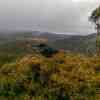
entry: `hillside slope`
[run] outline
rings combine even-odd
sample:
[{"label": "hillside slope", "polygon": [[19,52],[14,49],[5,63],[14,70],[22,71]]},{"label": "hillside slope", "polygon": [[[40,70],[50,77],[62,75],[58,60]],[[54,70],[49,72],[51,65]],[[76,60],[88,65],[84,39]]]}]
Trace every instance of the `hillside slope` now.
[{"label": "hillside slope", "polygon": [[100,95],[96,92],[98,91],[95,90],[100,88],[100,67],[99,69],[100,63],[100,57],[98,57],[94,56],[90,58],[82,55],[70,54],[71,53],[66,54],[62,52],[60,52],[50,57],[45,57],[39,54],[33,53],[35,54],[29,55],[25,55],[24,57],[17,59],[15,60],[17,61],[12,61],[8,63],[4,63],[0,68],[0,100],[47,100],[100,100]]},{"label": "hillside slope", "polygon": [[70,38],[57,40],[50,44],[53,45],[51,46],[58,48],[58,49],[62,49],[74,52],[89,53],[95,53],[96,43],[95,44],[96,41],[95,36],[97,35],[93,34],[92,35],[84,36],[71,36]]}]

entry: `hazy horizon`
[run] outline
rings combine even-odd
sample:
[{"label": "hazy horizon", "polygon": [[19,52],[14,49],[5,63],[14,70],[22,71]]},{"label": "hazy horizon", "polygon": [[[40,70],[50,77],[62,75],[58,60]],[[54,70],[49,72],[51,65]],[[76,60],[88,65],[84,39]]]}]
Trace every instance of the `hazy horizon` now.
[{"label": "hazy horizon", "polygon": [[45,1],[37,0],[2,0],[4,1],[0,1],[0,32],[3,31],[40,31],[62,33],[69,34],[67,33],[73,34],[77,34],[84,35],[92,33],[94,33],[94,26],[88,20],[88,18],[93,9],[94,9],[100,4],[100,0],[43,0]]}]

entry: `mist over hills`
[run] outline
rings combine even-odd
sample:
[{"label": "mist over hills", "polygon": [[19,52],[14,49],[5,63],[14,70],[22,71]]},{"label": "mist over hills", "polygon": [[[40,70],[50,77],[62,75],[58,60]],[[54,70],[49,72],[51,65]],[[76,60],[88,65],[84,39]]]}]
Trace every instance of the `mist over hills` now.
[{"label": "mist over hills", "polygon": [[95,33],[87,35],[82,36],[84,35],[70,35],[62,34],[58,34],[46,32],[44,33],[40,34],[36,37],[40,38],[44,38],[48,39],[48,44],[53,47],[59,49],[61,49],[73,52],[88,53],[86,54],[91,53],[95,53],[96,43],[95,44],[96,40],[96,37],[95,39],[96,35]]},{"label": "mist over hills", "polygon": [[76,52],[80,52],[83,53],[81,52],[90,53],[94,53],[95,51],[96,46],[95,48],[96,45],[95,40],[96,42],[95,36],[97,35],[93,34],[90,34],[92,35],[82,36],[77,36],[79,35],[75,36],[72,36],[66,39],[66,38],[58,40],[56,40],[55,43],[54,41],[52,45],[51,43],[52,46],[57,48],[60,49],[58,48],[62,49]]},{"label": "mist over hills", "polygon": [[80,52],[84,53],[83,52],[85,53],[90,52],[88,53],[95,52],[95,38],[96,34],[84,35],[86,36],[78,35],[73,35],[59,34],[47,32],[33,31],[31,32],[12,32],[6,33],[0,32],[0,45],[3,44],[3,45],[5,44],[9,45],[10,43],[10,45],[18,42],[20,45],[20,42],[25,41],[23,42],[27,41],[31,41],[31,45],[32,43],[34,44],[32,40],[34,40],[35,37],[37,40],[41,39],[45,39],[49,40],[45,43],[51,46],[52,47],[59,49],[63,49],[69,51]]}]

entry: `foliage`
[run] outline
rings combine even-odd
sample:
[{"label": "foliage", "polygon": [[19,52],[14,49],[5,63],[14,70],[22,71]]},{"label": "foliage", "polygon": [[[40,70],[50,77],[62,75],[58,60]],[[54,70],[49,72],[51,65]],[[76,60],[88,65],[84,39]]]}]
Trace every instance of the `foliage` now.
[{"label": "foliage", "polygon": [[82,55],[77,54],[73,54],[62,52],[58,52],[60,53],[57,53],[51,57],[48,58],[44,56],[36,54],[32,55],[28,55],[22,58],[18,59],[16,59],[16,61],[9,62],[4,64],[0,67],[0,100],[99,100],[97,99],[98,95],[96,93],[96,88],[100,88],[100,57],[96,56],[90,57],[86,57]]},{"label": "foliage", "polygon": [[95,23],[96,23],[96,22],[100,16],[100,5],[99,7],[95,9],[92,13],[90,17],[90,20]]},{"label": "foliage", "polygon": [[96,51],[99,56],[100,54],[100,6],[94,10],[91,15],[89,19],[91,20],[89,21],[91,21],[95,24],[97,32],[96,45]]}]

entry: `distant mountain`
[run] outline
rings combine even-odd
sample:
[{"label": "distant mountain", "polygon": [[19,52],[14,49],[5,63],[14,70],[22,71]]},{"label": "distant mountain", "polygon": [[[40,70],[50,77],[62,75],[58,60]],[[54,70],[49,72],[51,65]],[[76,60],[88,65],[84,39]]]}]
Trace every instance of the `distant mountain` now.
[{"label": "distant mountain", "polygon": [[95,51],[96,46],[95,48],[96,45],[95,40],[96,42],[95,36],[96,38],[96,34],[90,34],[92,35],[82,36],[78,36],[80,35],[75,36],[71,36],[71,37],[58,40],[57,40],[50,44],[52,46],[57,48],[58,49],[62,49],[70,51],[79,52],[92,53],[96,52]]},{"label": "distant mountain", "polygon": [[69,38],[70,36],[71,35],[59,34],[47,32],[33,31],[32,34],[33,37],[40,38],[45,38],[49,40],[47,41],[52,41],[50,42],[60,39]]},{"label": "distant mountain", "polygon": [[87,53],[91,53],[95,52],[96,45],[95,43],[96,39],[95,41],[96,34],[92,34],[85,36],[77,35],[73,35],[59,34],[47,32],[34,31],[30,32],[21,32],[7,33],[9,34],[5,33],[0,33],[0,45],[2,44],[4,44],[2,45],[7,44],[7,45],[17,43],[17,41],[24,41],[26,44],[28,39],[28,43],[34,44],[35,42],[33,41],[37,40],[35,41],[39,40],[37,41],[45,40],[49,40],[45,42],[47,43],[47,44],[55,48],[59,49],[63,49],[68,51],[77,52]]},{"label": "distant mountain", "polygon": [[95,53],[96,47],[96,42],[95,44],[96,40],[96,37],[95,39],[96,35],[97,34],[84,35],[86,36],[78,35],[70,35],[62,34],[58,34],[47,32],[36,32],[39,34],[35,37],[46,39],[48,39],[47,45],[48,44],[53,47],[59,49],[63,49],[69,51],[76,52],[87,53],[91,53],[89,54],[94,53]]}]

